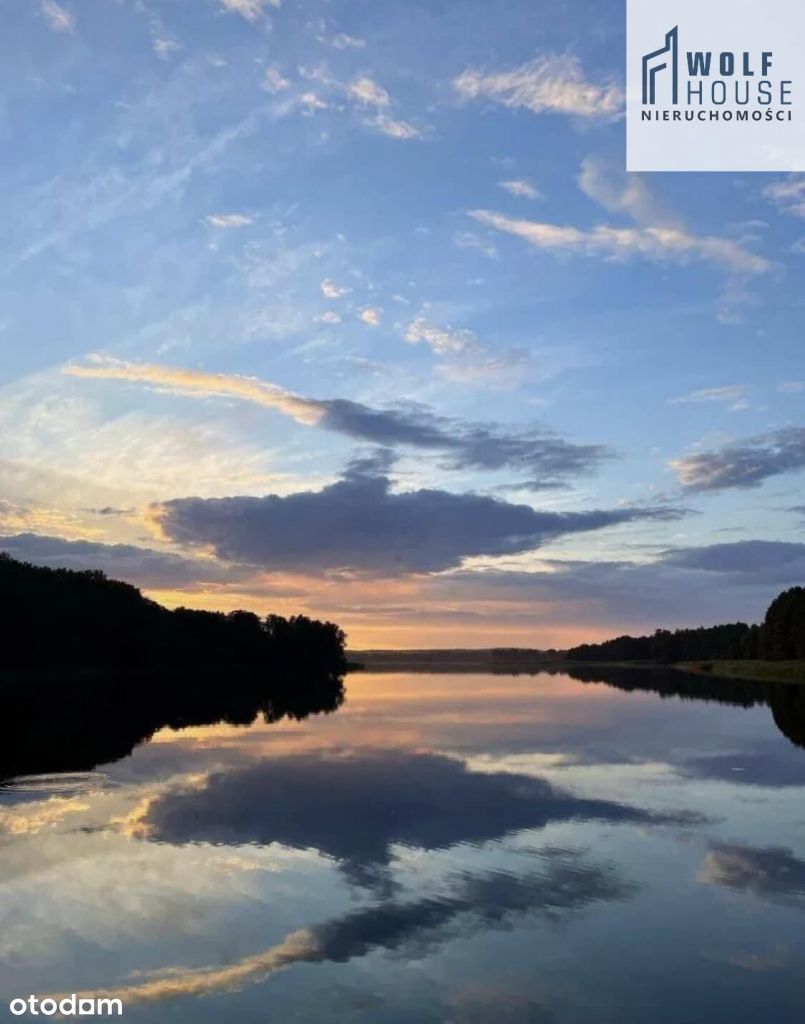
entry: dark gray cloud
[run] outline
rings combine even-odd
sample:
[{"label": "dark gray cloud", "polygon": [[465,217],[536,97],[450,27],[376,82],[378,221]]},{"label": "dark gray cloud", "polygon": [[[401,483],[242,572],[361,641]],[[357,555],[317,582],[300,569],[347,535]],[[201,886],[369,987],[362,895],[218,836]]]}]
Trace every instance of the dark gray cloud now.
[{"label": "dark gray cloud", "polygon": [[665,552],[663,559],[664,564],[716,573],[743,574],[751,575],[754,580],[771,577],[780,582],[792,581],[797,578],[805,578],[805,543],[752,540],[698,547],[681,548]]},{"label": "dark gray cloud", "polygon": [[433,942],[477,931],[479,927],[503,927],[514,917],[538,911],[554,919],[595,903],[627,900],[637,888],[622,881],[611,867],[586,863],[578,852],[563,850],[545,850],[542,854],[547,870],[521,876],[501,871],[482,874],[461,873],[455,879],[452,887],[433,897],[407,902],[388,900],[311,928],[314,954],[309,959],[343,962],[380,950],[390,951],[405,947],[408,953],[427,950]]},{"label": "dark gray cloud", "polygon": [[758,486],[765,480],[777,475],[805,469],[805,427],[788,427],[777,431],[752,437],[726,446],[718,450],[682,457],[672,462],[682,484],[689,491],[701,492],[716,491],[732,488],[750,488]]},{"label": "dark gray cloud", "polygon": [[27,533],[0,537],[0,550],[19,560],[42,566],[80,570],[100,570],[115,578],[121,578],[138,586],[151,587],[169,587],[187,585],[203,581],[230,581],[238,575],[227,568],[207,561],[197,560],[127,544],[106,544],[82,540],[70,541],[63,538]]},{"label": "dark gray cloud", "polygon": [[370,464],[354,464],[343,479],[317,492],[300,492],[286,496],[236,497],[217,499],[185,498],[165,502],[154,508],[166,537],[182,545],[210,545],[221,559],[259,565],[267,569],[312,572],[347,570],[373,574],[439,571],[456,566],[469,556],[510,554],[533,550],[555,537],[640,520],[677,518],[683,513],[673,508],[626,508],[562,513],[536,511],[531,507],[473,494],[457,494],[432,488],[393,494],[389,479]]},{"label": "dark gray cloud", "polygon": [[[455,938],[468,937],[482,930],[508,928],[526,914],[541,914],[554,922],[596,903],[628,900],[636,891],[636,885],[623,881],[610,865],[590,862],[583,853],[565,849],[544,849],[538,853],[544,867],[523,875],[500,871],[481,873],[458,872],[449,877],[439,891],[414,900],[384,900],[291,933],[277,945],[218,967],[195,969],[174,968],[158,977],[96,994],[119,996],[127,1005],[222,992],[261,980],[293,965],[328,962],[343,963],[375,953],[404,951],[408,957],[421,956]],[[547,1010],[529,997],[517,999],[514,1008],[504,995],[502,1008],[494,1007],[494,1019],[545,1022],[551,1018]],[[468,1016],[449,1013],[450,1019],[488,1021],[491,1007],[486,999],[482,1007],[473,999],[471,1008],[487,1012]]]},{"label": "dark gray cloud", "polygon": [[805,895],[805,861],[794,855],[791,850],[779,847],[760,848],[742,845],[716,844],[707,854],[702,875],[707,882],[769,898],[795,899],[798,904]]},{"label": "dark gray cloud", "polygon": [[805,787],[805,758],[800,750],[792,746],[784,746],[777,742],[765,749],[743,750],[732,753],[707,754],[686,759],[679,767],[682,774],[696,778],[715,779],[733,784],[769,787]]},{"label": "dark gray cloud", "polygon": [[539,779],[507,773],[471,773],[462,762],[439,755],[379,749],[332,755],[306,754],[271,758],[244,768],[233,768],[211,775],[204,786],[171,791],[154,800],[149,809],[146,823],[155,839],[172,843],[205,842],[232,844],[277,842],[302,849],[314,848],[337,859],[350,878],[372,886],[383,880],[395,843],[422,849],[441,849],[463,842],[483,843],[519,830],[542,828],[552,822],[584,819],[643,824],[672,820],[680,822],[685,816],[660,818],[640,809],[611,801],[578,798]]},{"label": "dark gray cloud", "polygon": [[612,454],[606,446],[598,444],[578,445],[538,427],[519,432],[509,431],[496,424],[464,423],[435,415],[425,407],[413,406],[403,409],[378,410],[345,399],[335,399],[318,403],[326,410],[319,426],[364,442],[385,446],[408,446],[447,453],[447,468],[456,469],[495,470],[506,468],[522,474],[532,488],[556,487],[571,477],[590,472]]}]

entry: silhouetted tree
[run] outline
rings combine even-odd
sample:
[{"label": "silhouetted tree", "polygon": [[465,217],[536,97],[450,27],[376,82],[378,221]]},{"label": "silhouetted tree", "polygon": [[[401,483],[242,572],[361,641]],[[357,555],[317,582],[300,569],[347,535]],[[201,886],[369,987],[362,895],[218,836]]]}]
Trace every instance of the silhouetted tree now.
[{"label": "silhouetted tree", "polygon": [[24,563],[0,553],[0,668],[28,669],[49,667],[58,669],[219,666],[259,668],[275,676],[288,672],[342,675],[345,669],[345,634],[338,626],[301,616],[288,619],[273,614],[263,621],[251,612],[237,611],[228,614],[182,608],[171,611],[144,597],[135,586],[109,579],[102,572],[44,568]]},{"label": "silhouetted tree", "polygon": [[759,649],[762,657],[770,660],[805,659],[805,587],[794,587],[780,594],[769,606],[759,635]]}]

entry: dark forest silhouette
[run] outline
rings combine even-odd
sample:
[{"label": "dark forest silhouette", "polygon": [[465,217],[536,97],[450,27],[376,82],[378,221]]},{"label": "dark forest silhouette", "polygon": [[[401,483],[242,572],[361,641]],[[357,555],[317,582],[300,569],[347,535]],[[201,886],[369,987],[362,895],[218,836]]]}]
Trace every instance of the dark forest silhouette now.
[{"label": "dark forest silhouette", "polygon": [[602,684],[629,692],[653,692],[664,698],[711,702],[746,708],[768,706],[778,730],[795,745],[805,748],[805,686],[783,683],[735,679],[705,677],[660,665],[578,664],[555,665],[545,671],[564,674],[583,683]]},{"label": "dark forest silhouette", "polygon": [[107,578],[102,572],[44,568],[17,561],[0,552],[0,629],[0,670],[139,668],[241,667],[260,670],[275,679],[288,673],[340,676],[346,668],[345,635],[337,625],[297,615],[287,619],[274,614],[262,619],[252,612],[236,611],[227,614],[181,608],[171,611],[144,597],[135,586]]},{"label": "dark forest silhouette", "polygon": [[664,664],[687,661],[760,659],[773,661],[805,659],[805,587],[794,587],[780,594],[770,605],[762,624],[752,626],[742,622],[737,623],[671,631],[661,628],[651,635],[634,637],[625,635],[597,644],[583,644],[568,650],[565,657],[573,661],[648,661]]},{"label": "dark forest silhouette", "polygon": [[302,617],[258,616],[248,612],[217,613],[185,609],[169,610],[144,597],[136,587],[107,578],[103,573],[37,567],[0,554],[0,601],[2,605],[0,648],[0,721],[3,725],[0,747],[0,782],[23,775],[85,771],[124,757],[160,729],[227,723],[248,726],[260,715],[269,723],[337,709],[344,700],[345,636],[339,626]]},{"label": "dark forest silhouette", "polygon": [[120,675],[112,671],[70,680],[69,685],[35,686],[30,681],[9,683],[0,690],[0,783],[19,776],[86,771],[124,758],[164,727],[176,729],[223,723],[248,727],[260,716],[269,725],[285,719],[300,721],[311,715],[336,711],[344,701],[343,679],[328,673],[304,671],[267,681],[258,673],[195,669],[192,673],[145,671]]}]

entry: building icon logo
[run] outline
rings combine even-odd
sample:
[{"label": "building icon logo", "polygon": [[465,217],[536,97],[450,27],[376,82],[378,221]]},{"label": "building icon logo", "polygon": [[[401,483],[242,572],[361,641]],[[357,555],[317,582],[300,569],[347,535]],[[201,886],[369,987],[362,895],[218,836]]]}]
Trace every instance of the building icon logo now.
[{"label": "building icon logo", "polygon": [[664,46],[643,56],[642,61],[642,104],[647,105],[653,105],[657,103],[656,95],[657,91],[656,84],[657,75],[661,72],[671,70],[671,105],[677,105],[679,98],[678,36],[678,25],[666,33]]}]

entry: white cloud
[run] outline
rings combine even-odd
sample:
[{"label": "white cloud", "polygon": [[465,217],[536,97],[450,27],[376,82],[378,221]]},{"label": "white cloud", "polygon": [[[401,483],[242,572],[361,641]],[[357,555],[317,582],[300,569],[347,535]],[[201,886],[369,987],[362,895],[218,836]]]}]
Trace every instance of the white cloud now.
[{"label": "white cloud", "polygon": [[765,258],[750,252],[734,240],[711,236],[695,236],[679,228],[667,226],[632,227],[615,227],[600,225],[588,230],[562,225],[511,218],[490,210],[474,210],[469,213],[478,222],[499,231],[520,237],[537,248],[558,254],[580,254],[616,260],[637,257],[656,262],[673,262],[682,264],[694,261],[710,262],[742,276],[767,273],[772,267]]},{"label": "white cloud", "polygon": [[805,381],[795,380],[781,381],[777,387],[778,392],[783,393],[799,393],[805,391]]},{"label": "white cloud", "polygon": [[673,405],[685,404],[718,403],[728,404],[731,411],[741,411],[750,407],[746,397],[749,389],[744,385],[732,385],[696,390],[686,395],[668,399],[668,404]]},{"label": "white cloud", "polygon": [[350,287],[336,285],[331,279],[326,279],[321,282],[320,288],[323,295],[328,298],[333,299],[339,298],[351,292]]},{"label": "white cloud", "polygon": [[625,213],[638,223],[653,225],[672,223],[672,219],[646,183],[644,179],[633,173],[629,174],[620,168],[600,160],[589,158],[583,161],[578,183],[581,190],[589,197],[609,211]]},{"label": "white cloud", "polygon": [[380,326],[382,315],[382,309],[378,307],[367,307],[360,311],[359,316],[360,320],[366,324],[372,326]]},{"label": "white cloud", "polygon": [[269,93],[274,94],[286,90],[290,87],[289,81],[282,75],[277,66],[273,65],[266,69],[263,78],[263,88]]},{"label": "white cloud", "polygon": [[454,331],[429,324],[425,318],[420,316],[415,319],[409,326],[405,335],[405,340],[412,344],[425,343],[435,352],[440,355],[461,353],[478,347],[475,337],[471,332],[464,330]]},{"label": "white cloud", "polygon": [[315,113],[318,110],[323,110],[328,108],[327,102],[323,100],[315,93],[310,91],[303,94],[299,97],[300,104],[304,107],[305,111],[308,115]]},{"label": "white cloud", "polygon": [[383,134],[396,139],[407,140],[418,138],[421,136],[421,131],[408,122],[403,120],[395,119],[390,118],[384,115],[379,115],[375,118],[369,119],[364,122],[368,127],[374,128]]},{"label": "white cloud", "polygon": [[351,82],[347,87],[348,95],[363,105],[384,108],[390,106],[390,96],[386,90],[368,77],[362,77]]},{"label": "white cloud", "polygon": [[577,58],[569,55],[544,55],[511,69],[493,73],[485,73],[476,69],[468,69],[454,80],[454,86],[463,99],[489,99],[509,108],[523,108],[535,113],[556,113],[592,118],[612,117],[620,113],[623,103],[623,91],[613,80],[596,84],[587,80]]},{"label": "white cloud", "polygon": [[512,179],[498,182],[499,187],[503,188],[515,197],[535,200],[541,198],[541,194],[528,179]]},{"label": "white cloud", "polygon": [[365,40],[342,32],[334,36],[330,42],[332,46],[338,49],[361,49],[365,48],[366,44]]},{"label": "white cloud", "polygon": [[805,217],[805,175],[792,174],[765,187],[762,194],[767,199],[782,212],[800,217]]},{"label": "white cloud", "polygon": [[320,403],[304,398],[275,385],[250,377],[211,373],[182,368],[128,362],[103,356],[93,356],[89,365],[70,364],[64,370],[65,374],[75,377],[126,381],[143,383],[162,390],[208,397],[220,396],[238,398],[281,411],[301,424],[314,425],[324,417],[325,411]]},{"label": "white cloud", "polygon": [[168,37],[160,36],[155,36],[152,43],[155,53],[162,58],[167,58],[171,53],[181,49],[181,45],[175,40]]},{"label": "white cloud", "polygon": [[279,8],[281,5],[281,0],[219,0],[221,7],[225,10],[232,13],[236,13],[248,21],[255,21],[259,19],[264,12],[265,7],[270,7]]},{"label": "white cloud", "polygon": [[53,0],[43,0],[40,9],[50,26],[54,31],[65,32],[73,32],[75,25],[75,17],[73,13]]},{"label": "white cloud", "polygon": [[324,323],[333,325],[343,322],[341,317],[336,311],[327,311],[314,318],[316,322]]},{"label": "white cloud", "polygon": [[228,214],[218,213],[207,216],[206,220],[209,225],[216,228],[222,229],[243,227],[249,225],[253,222],[251,217],[247,215],[238,213],[230,213]]}]

